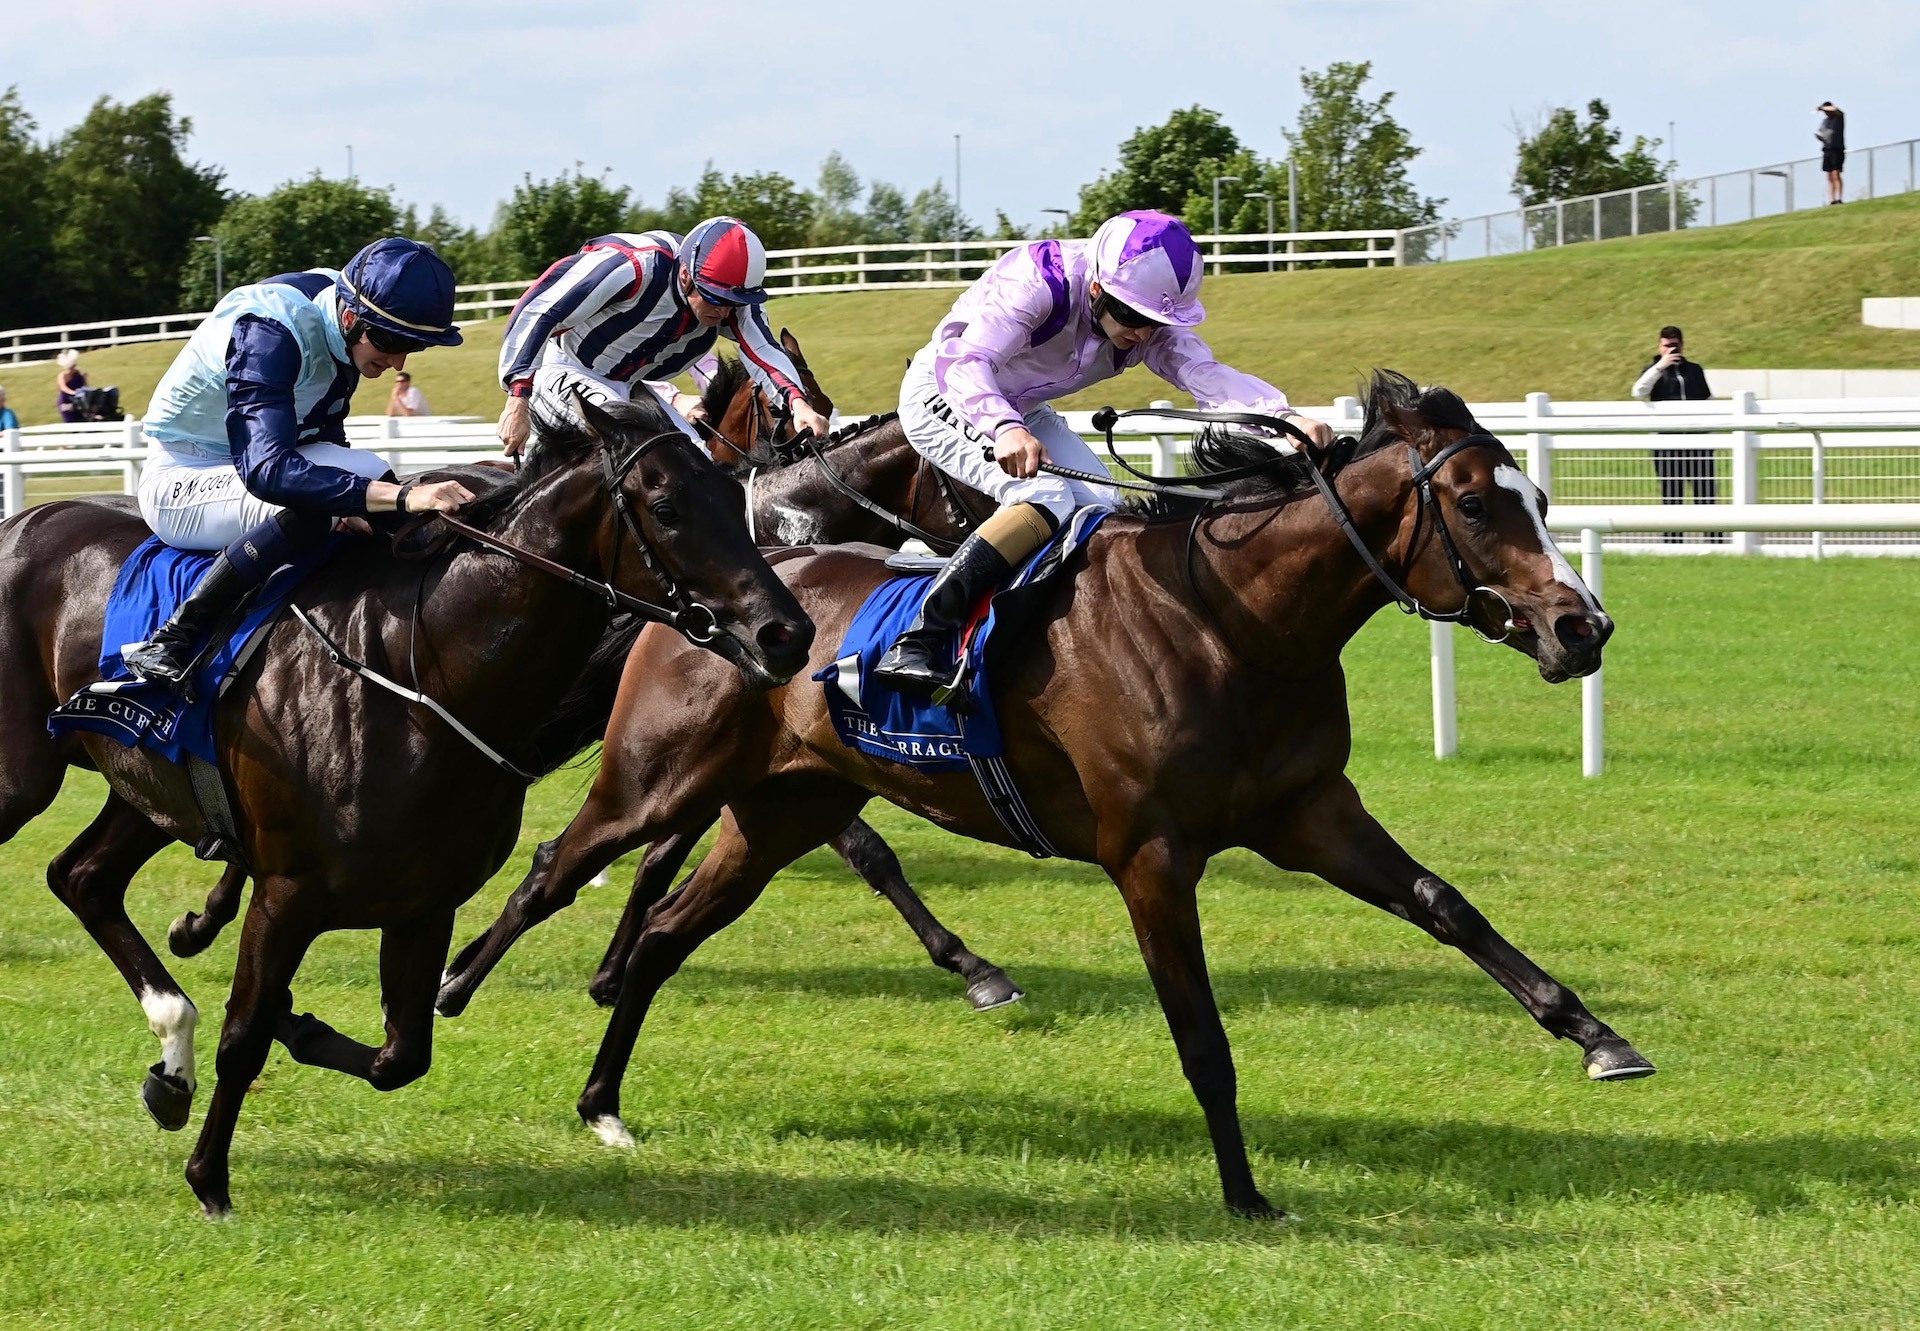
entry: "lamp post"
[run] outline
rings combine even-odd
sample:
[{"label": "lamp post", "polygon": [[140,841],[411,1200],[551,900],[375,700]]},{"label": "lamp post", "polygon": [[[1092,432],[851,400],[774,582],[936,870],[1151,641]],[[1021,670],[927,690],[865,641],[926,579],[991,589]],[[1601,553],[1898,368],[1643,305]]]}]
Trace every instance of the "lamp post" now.
[{"label": "lamp post", "polygon": [[1063,235],[1067,230],[1072,217],[1071,210],[1063,208],[1043,208],[1038,211],[1047,214],[1057,214],[1064,220],[1060,225]]},{"label": "lamp post", "polygon": [[194,238],[198,243],[209,243],[213,246],[215,267],[213,303],[217,303],[224,293],[223,250],[221,238],[213,235],[202,235]]},{"label": "lamp post", "polygon": [[1260,199],[1265,201],[1268,260],[1267,271],[1274,272],[1274,262],[1272,236],[1274,229],[1274,210],[1272,194],[1268,191],[1251,191],[1243,196],[1248,199]]},{"label": "lamp post", "polygon": [[1222,252],[1221,243],[1217,238],[1221,231],[1221,205],[1220,188],[1223,183],[1238,183],[1240,178],[1236,176],[1214,176],[1212,184],[1212,205],[1213,231],[1216,237],[1214,242],[1215,270],[1216,276],[1222,269],[1218,260]]}]

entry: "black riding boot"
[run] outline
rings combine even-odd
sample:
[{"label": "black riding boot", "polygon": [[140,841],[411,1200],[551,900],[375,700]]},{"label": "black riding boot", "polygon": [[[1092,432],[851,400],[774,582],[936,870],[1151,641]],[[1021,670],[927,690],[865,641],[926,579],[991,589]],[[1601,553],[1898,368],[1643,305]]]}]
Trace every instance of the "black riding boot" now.
[{"label": "black riding boot", "polygon": [[270,577],[278,568],[303,556],[325,540],[332,524],[327,515],[284,510],[239,538],[216,557],[211,567],[167,621],[148,641],[126,648],[121,655],[129,670],[141,680],[176,687],[181,684],[208,639],[240,604],[247,593]]},{"label": "black riding boot", "polygon": [[238,605],[255,583],[238,571],[224,550],[184,601],[148,641],[125,648],[122,654],[127,668],[141,680],[176,687],[181,684],[209,635]]},{"label": "black riding boot", "polygon": [[956,659],[958,637],[974,607],[985,597],[1005,584],[1019,563],[1043,544],[1052,531],[1052,517],[1037,506],[1023,504],[999,511],[964,541],[930,586],[914,624],[894,641],[872,673],[880,683],[912,696],[932,697],[954,685],[960,671]]}]

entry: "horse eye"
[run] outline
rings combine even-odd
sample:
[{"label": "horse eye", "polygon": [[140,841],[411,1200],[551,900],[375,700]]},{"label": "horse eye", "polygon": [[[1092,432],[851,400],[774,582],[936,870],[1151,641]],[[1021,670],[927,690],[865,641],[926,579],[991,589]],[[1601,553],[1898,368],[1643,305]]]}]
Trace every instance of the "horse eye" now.
[{"label": "horse eye", "polygon": [[1484,500],[1477,494],[1470,493],[1461,497],[1458,503],[1458,508],[1462,515],[1470,519],[1477,520],[1484,518],[1486,511]]},{"label": "horse eye", "polygon": [[678,521],[678,511],[671,501],[666,499],[661,499],[650,506],[650,511],[657,521],[666,526],[671,526]]}]

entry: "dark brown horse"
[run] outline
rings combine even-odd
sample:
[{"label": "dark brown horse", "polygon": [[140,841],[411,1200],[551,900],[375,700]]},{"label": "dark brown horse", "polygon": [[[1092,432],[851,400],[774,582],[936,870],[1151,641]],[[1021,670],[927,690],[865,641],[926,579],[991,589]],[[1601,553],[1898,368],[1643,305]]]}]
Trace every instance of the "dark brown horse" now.
[{"label": "dark brown horse", "polygon": [[[1368,813],[1345,774],[1351,731],[1340,656],[1345,643],[1389,600],[1407,596],[1427,615],[1466,615],[1535,660],[1549,683],[1597,670],[1612,624],[1547,536],[1544,498],[1455,395],[1382,372],[1371,386],[1367,431],[1356,450],[1327,458],[1329,499],[1298,460],[1281,460],[1261,441],[1212,439],[1195,452],[1200,472],[1257,468],[1209,505],[1158,517],[1113,517],[1091,540],[1078,576],[1042,592],[1033,630],[999,672],[997,700],[1011,768],[1044,834],[1068,856],[1101,865],[1120,889],[1189,1081],[1207,1120],[1227,1205],[1241,1214],[1275,1214],[1251,1176],[1237,1111],[1234,1066],[1207,975],[1195,890],[1209,858],[1226,847],[1247,846],[1287,871],[1310,872],[1457,947],[1498,981],[1551,1035],[1576,1041],[1592,1079],[1644,1077],[1653,1065],[1487,923],[1456,889],[1408,855]],[[955,831],[1005,845],[1010,840],[969,772],[931,774],[869,758],[835,738],[821,685],[806,681],[755,695],[671,635],[649,629],[635,645],[606,737],[601,769],[584,806],[513,895],[521,910],[546,893],[565,893],[617,854],[725,816],[719,841],[690,879],[647,912],[578,1113],[607,1142],[631,1141],[619,1112],[622,1079],[653,996],[699,944],[747,910],[773,875],[834,832],[874,794]],[[845,548],[798,555],[776,566],[819,625],[814,666],[832,661],[850,618],[887,572],[878,558]]]},{"label": "dark brown horse", "polygon": [[[456,911],[501,865],[515,842],[527,787],[521,777],[489,763],[440,718],[341,669],[306,627],[283,618],[222,702],[215,731],[245,861],[256,878],[216,1062],[218,1083],[186,1177],[209,1215],[230,1209],[228,1153],[243,1098],[277,1036],[298,1060],[344,1071],[386,1091],[422,1076],[431,1060],[432,1006]],[[749,689],[785,681],[805,662],[813,628],[746,534],[739,489],[648,402],[607,410],[585,407],[586,429],[549,431],[534,463],[469,506],[468,519],[504,541],[592,580],[585,587],[466,540],[419,564],[399,564],[370,543],[347,549],[296,591],[295,602],[349,656],[435,699],[518,765],[538,771],[552,763],[531,741],[604,634],[612,600],[669,601]],[[162,1127],[184,1127],[193,1089],[195,1008],[127,916],[123,899],[132,874],[171,840],[198,841],[204,828],[183,771],[98,736],[49,739],[47,711],[97,675],[105,598],[126,555],[149,533],[126,501],[50,503],[0,525],[0,844],[49,806],[69,765],[100,770],[111,791],[98,817],[49,868],[49,883],[121,971],[164,1046],[142,1096]],[[322,931],[379,928],[386,1042],[375,1050],[293,1010],[289,985],[309,945]]]}]

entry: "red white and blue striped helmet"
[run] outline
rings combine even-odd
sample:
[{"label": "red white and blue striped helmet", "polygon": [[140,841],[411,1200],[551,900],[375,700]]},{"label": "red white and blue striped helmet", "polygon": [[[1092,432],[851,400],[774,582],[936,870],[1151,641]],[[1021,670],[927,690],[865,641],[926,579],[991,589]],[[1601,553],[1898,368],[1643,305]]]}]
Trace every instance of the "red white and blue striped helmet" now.
[{"label": "red white and blue striped helmet", "polygon": [[1189,328],[1202,322],[1206,314],[1198,297],[1204,267],[1197,247],[1185,225],[1167,214],[1143,210],[1124,213],[1107,220],[1096,231],[1091,241],[1093,275],[1108,295],[1158,323]]},{"label": "red white and blue striped helmet", "polygon": [[718,216],[699,223],[688,233],[680,252],[680,263],[702,295],[717,303],[730,305],[759,304],[767,299],[763,286],[766,268],[766,252],[760,239],[743,223],[734,217]]}]

